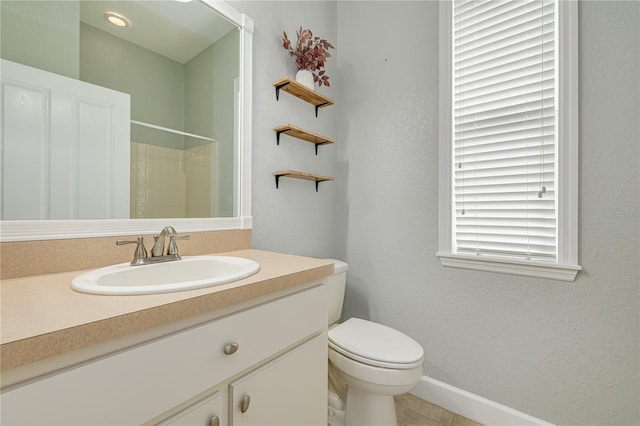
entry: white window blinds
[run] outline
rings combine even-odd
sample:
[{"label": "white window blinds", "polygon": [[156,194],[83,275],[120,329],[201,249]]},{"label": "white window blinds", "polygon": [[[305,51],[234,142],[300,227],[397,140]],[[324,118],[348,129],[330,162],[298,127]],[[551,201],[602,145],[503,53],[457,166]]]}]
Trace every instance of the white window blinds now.
[{"label": "white window blinds", "polygon": [[556,5],[554,0],[470,1],[455,1],[453,12],[453,88],[453,216],[455,252],[461,253],[555,261],[557,257],[556,172],[557,121],[556,116]]}]

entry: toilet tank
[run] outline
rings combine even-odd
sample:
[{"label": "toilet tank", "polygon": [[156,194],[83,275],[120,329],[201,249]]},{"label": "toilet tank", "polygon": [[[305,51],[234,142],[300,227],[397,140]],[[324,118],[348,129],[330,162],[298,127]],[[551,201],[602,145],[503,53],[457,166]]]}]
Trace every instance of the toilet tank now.
[{"label": "toilet tank", "polygon": [[328,296],[328,325],[331,325],[337,322],[341,316],[344,298],[346,282],[346,277],[348,266],[346,263],[339,260],[334,260],[334,273],[327,278]]}]

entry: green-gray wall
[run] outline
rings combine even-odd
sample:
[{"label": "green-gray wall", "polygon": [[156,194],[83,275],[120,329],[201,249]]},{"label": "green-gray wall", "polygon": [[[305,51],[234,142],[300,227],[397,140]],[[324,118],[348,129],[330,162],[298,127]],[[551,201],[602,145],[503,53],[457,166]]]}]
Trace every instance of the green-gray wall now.
[{"label": "green-gray wall", "polygon": [[[80,79],[92,83],[131,94],[131,119],[177,130],[184,130],[184,66],[178,62],[140,47],[96,28],[82,23],[80,27]],[[180,148],[184,146],[183,138],[169,133],[153,131],[136,126],[132,127],[132,140],[168,147]]]},{"label": "green-gray wall", "polygon": [[78,25],[80,13],[78,2],[20,1],[2,0],[0,4],[0,56],[4,59],[41,69],[72,78],[78,78],[79,62],[79,53],[78,44],[79,30]]}]

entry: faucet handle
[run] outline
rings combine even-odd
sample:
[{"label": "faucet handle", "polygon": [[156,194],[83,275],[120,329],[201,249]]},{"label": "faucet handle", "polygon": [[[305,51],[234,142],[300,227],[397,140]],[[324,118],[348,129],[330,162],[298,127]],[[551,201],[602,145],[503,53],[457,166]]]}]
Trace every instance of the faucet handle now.
[{"label": "faucet handle", "polygon": [[135,240],[117,240],[115,245],[137,244],[134,254],[134,257],[130,265],[139,265],[144,263],[144,261],[147,257],[147,253],[146,249],[144,245],[144,240],[142,235]]},{"label": "faucet handle", "polygon": [[190,238],[190,235],[186,235],[178,236],[174,234],[175,235],[170,235],[169,242],[168,250],[167,254],[170,255],[175,255],[179,256],[178,251],[177,245],[175,241],[176,240],[186,240]]}]

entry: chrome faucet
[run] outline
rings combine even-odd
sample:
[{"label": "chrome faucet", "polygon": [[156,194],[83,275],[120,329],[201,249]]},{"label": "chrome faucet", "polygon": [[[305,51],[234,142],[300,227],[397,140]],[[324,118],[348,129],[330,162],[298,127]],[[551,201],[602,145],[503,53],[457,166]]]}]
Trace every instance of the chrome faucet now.
[{"label": "chrome faucet", "polygon": [[169,249],[165,254],[165,238],[168,236],[172,242],[176,236],[176,232],[174,228],[170,226],[166,226],[168,227],[163,228],[160,234],[153,236],[154,240],[154,246],[152,247],[151,254],[152,257],[158,257],[168,254]]},{"label": "chrome faucet", "polygon": [[[151,250],[151,257],[147,256],[147,252],[144,245],[144,241],[142,235],[135,240],[117,240],[116,245],[133,244],[137,244],[134,254],[134,258],[130,265],[136,266],[178,260],[182,259],[179,255],[176,240],[190,239],[190,235],[178,236],[174,228],[169,226],[162,229],[161,233],[153,236],[154,240],[154,244]],[[169,241],[165,249],[165,241],[168,236]]]}]

